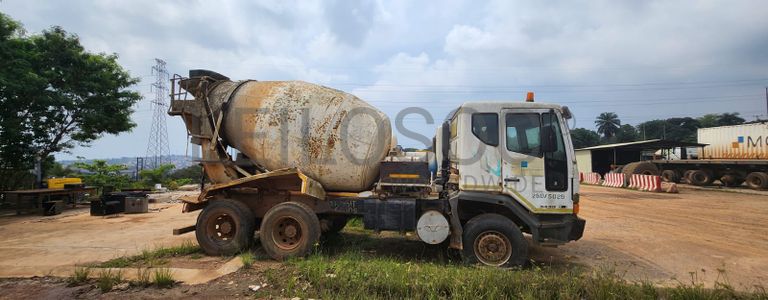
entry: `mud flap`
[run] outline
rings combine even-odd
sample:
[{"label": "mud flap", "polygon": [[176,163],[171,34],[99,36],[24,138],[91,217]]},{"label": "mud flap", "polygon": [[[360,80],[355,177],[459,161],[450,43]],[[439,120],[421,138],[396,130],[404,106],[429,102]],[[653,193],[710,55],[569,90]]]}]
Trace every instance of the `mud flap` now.
[{"label": "mud flap", "polygon": [[453,197],[449,199],[449,202],[451,210],[450,214],[451,238],[449,247],[454,249],[463,250],[463,240],[462,242],[463,230],[459,219],[458,212],[458,197]]}]

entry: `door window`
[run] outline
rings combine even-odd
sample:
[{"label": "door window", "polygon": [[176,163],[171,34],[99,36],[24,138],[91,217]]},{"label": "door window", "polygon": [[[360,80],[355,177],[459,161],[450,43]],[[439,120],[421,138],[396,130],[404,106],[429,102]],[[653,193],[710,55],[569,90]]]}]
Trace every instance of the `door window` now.
[{"label": "door window", "polygon": [[528,155],[532,156],[541,157],[540,148],[540,128],[541,126],[540,115],[536,113],[528,113],[524,114],[506,114],[505,118],[506,134],[506,146],[509,151]]},{"label": "door window", "polygon": [[472,131],[475,136],[479,139],[486,144],[493,146],[498,146],[499,133],[498,126],[498,115],[495,113],[476,113],[472,115]]}]

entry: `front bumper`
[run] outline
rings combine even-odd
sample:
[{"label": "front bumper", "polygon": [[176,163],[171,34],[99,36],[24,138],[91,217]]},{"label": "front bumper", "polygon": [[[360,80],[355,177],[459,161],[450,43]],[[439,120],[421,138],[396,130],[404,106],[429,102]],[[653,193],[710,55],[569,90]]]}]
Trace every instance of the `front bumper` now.
[{"label": "front bumper", "polygon": [[568,215],[556,222],[542,222],[538,229],[538,234],[534,234],[535,239],[540,245],[551,246],[561,245],[571,241],[579,240],[583,235],[586,222],[585,220],[575,215]]}]

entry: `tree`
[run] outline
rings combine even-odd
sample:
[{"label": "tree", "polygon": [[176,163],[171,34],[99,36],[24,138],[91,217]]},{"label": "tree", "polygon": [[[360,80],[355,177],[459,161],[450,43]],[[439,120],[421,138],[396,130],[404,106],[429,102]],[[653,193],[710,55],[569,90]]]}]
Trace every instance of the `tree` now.
[{"label": "tree", "polygon": [[621,122],[616,113],[610,112],[604,112],[599,115],[596,120],[595,123],[597,127],[597,132],[607,138],[613,137],[621,125]]},{"label": "tree", "polygon": [[164,164],[154,169],[147,169],[140,171],[139,175],[147,188],[157,183],[165,184],[168,182],[170,173],[176,167],[172,164]]},{"label": "tree", "polygon": [[584,148],[599,145],[600,139],[599,134],[594,131],[588,129],[582,128],[575,128],[570,131],[573,144],[575,149]]},{"label": "tree", "polygon": [[79,174],[79,177],[82,177],[84,183],[89,186],[95,186],[102,189],[105,186],[113,186],[117,189],[121,189],[129,186],[131,182],[131,179],[129,175],[123,173],[123,171],[127,170],[127,167],[123,165],[110,165],[104,160],[95,160],[90,163],[84,162],[76,162],[72,164],[72,167],[86,171]]},{"label": "tree", "polygon": [[86,51],[81,45],[78,37],[58,27],[53,27],[37,35],[25,36],[19,24],[0,12],[0,108],[0,169],[31,169],[36,156],[44,160],[52,154],[70,149],[77,145],[87,145],[104,134],[116,134],[131,130],[136,124],[131,121],[132,106],[141,98],[140,94],[127,89],[138,82],[138,78],[134,78],[118,64],[116,55],[94,54]]},{"label": "tree", "polygon": [[741,118],[738,112],[733,113],[713,114],[707,114],[697,119],[701,128],[705,128],[721,126],[737,125],[745,123],[745,119]]},{"label": "tree", "polygon": [[620,127],[617,131],[615,138],[615,142],[620,143],[637,141],[638,139],[638,134],[634,126],[627,124],[625,124],[620,126]]}]

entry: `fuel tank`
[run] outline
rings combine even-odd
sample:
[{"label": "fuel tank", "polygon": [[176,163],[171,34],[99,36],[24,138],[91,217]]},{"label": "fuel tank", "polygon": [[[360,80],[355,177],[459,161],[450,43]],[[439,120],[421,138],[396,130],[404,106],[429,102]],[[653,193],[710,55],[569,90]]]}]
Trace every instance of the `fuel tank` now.
[{"label": "fuel tank", "polygon": [[253,162],[270,170],[294,167],[298,168],[305,174],[320,182],[326,190],[358,192],[370,189],[377,179],[381,162],[388,152],[392,135],[390,121],[384,113],[352,94],[326,87],[301,81],[249,81],[233,82],[225,79],[210,87],[207,93],[212,106],[219,106],[222,113],[220,132],[223,142],[244,154]]}]

